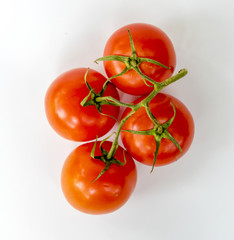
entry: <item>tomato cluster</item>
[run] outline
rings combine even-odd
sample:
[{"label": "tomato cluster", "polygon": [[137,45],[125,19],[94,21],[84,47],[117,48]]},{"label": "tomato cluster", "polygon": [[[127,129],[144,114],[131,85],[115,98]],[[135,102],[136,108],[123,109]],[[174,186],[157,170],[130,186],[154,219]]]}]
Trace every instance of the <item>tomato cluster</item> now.
[{"label": "tomato cluster", "polygon": [[[97,139],[79,146],[67,157],[62,170],[61,183],[63,192],[68,202],[76,209],[89,214],[99,214],[110,213],[121,207],[129,198],[134,190],[137,180],[137,170],[133,158],[142,163],[153,167],[165,165],[173,162],[185,154],[192,142],[194,133],[194,124],[192,116],[184,104],[174,97],[159,91],[185,75],[188,71],[182,70],[172,77],[176,63],[176,58],[174,48],[169,38],[161,29],[148,24],[138,23],[125,26],[113,33],[107,42],[104,51],[104,56],[95,61],[103,61],[107,77],[92,69],[82,68],[73,69],[60,75],[50,86],[45,96],[45,107],[47,119],[54,130],[63,137],[70,140],[83,142]],[[101,141],[96,140],[110,131],[116,122],[120,107],[126,107],[120,122],[113,142],[107,141],[108,137]],[[134,103],[121,103],[117,89],[129,94],[140,96]],[[120,135],[125,149],[117,144]]]}]

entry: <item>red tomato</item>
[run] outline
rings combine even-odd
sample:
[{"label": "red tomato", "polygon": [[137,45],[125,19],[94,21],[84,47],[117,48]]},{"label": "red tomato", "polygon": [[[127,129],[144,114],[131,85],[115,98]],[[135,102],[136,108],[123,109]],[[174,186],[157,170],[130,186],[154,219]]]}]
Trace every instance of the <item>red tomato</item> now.
[{"label": "red tomato", "polygon": [[[174,104],[176,111],[176,115],[173,122],[168,129],[168,131],[175,139],[179,144],[182,150],[181,154],[179,150],[170,140],[163,138],[160,145],[158,154],[156,162],[156,166],[160,166],[165,165],[171,163],[175,161],[185,154],[189,148],[192,142],[194,134],[194,122],[192,116],[189,111],[184,104],[174,97],[163,93],[158,93],[154,99],[150,102],[149,106],[151,111],[158,121],[162,124],[166,122],[173,117],[173,109],[170,103]],[[121,134],[122,141],[127,150],[131,155],[134,158],[138,161],[144,164],[152,166],[156,147],[155,141],[153,135],[138,135],[131,133],[122,131]],[[146,112],[144,107],[142,107],[133,115],[127,120],[122,129],[129,130],[139,131],[152,129],[154,127],[152,122],[148,116]],[[128,114],[130,110],[126,109],[122,117],[122,118]],[[135,101],[135,103],[140,102],[144,97],[142,97]]]},{"label": "red tomato", "polygon": [[[80,104],[83,99],[90,93],[84,81],[84,76],[87,70],[86,68],[78,68],[68,71],[61,75],[52,83],[47,92],[45,99],[45,107],[48,120],[50,124],[56,132],[65,138],[76,141],[86,141],[95,139],[97,135],[100,137],[107,133],[115,124],[115,120],[108,116],[101,115],[98,111],[95,106],[90,106],[82,107]],[[97,93],[101,91],[103,85],[106,80],[106,78],[95,70],[90,69],[87,76],[87,81],[95,91]],[[107,105],[103,105],[101,109],[104,114],[107,114],[117,118],[119,111],[119,107]],[[120,99],[118,93],[115,87],[111,84],[109,84],[103,96],[111,96],[117,99]]]},{"label": "red tomato", "polygon": [[[113,212],[122,206],[129,198],[135,187],[137,179],[137,172],[135,164],[129,153],[125,152],[126,164],[122,166],[112,163],[110,167],[98,180],[94,181],[105,166],[104,162],[100,160],[92,158],[90,155],[95,142],[90,142],[77,147],[67,158],[63,167],[61,177],[62,190],[68,202],[76,209],[85,213],[94,214],[103,214]],[[124,163],[123,147],[118,147],[115,158]],[[105,141],[102,146],[105,150],[109,150],[111,146],[111,142]],[[97,142],[95,156],[101,155],[100,147],[100,142]]]},{"label": "red tomato", "polygon": [[[140,68],[143,73],[155,81],[160,82],[170,77],[174,71],[176,63],[176,55],[172,43],[166,34],[161,30],[153,25],[141,23],[136,23],[125,26],[114,32],[107,42],[104,52],[104,56],[115,55],[129,56],[132,54],[129,37],[127,30],[128,28],[130,30],[136,51],[137,56],[141,57],[149,58],[160,62],[171,69],[167,69],[151,63],[144,62],[140,64]],[[128,72],[121,76],[113,79],[112,81],[116,87],[126,93],[134,95],[142,95],[151,92],[153,87],[147,87],[142,78],[138,73],[131,69]],[[125,64],[118,61],[104,61],[104,65],[107,76],[110,77],[120,73],[124,70]]]}]

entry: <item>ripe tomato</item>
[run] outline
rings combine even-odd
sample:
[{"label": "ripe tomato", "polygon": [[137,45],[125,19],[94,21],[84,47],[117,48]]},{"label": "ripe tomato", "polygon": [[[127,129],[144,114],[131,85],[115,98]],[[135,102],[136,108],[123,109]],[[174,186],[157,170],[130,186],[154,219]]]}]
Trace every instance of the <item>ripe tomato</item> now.
[{"label": "ripe tomato", "polygon": [[[156,162],[156,166],[160,166],[165,165],[171,163],[175,161],[183,155],[184,155],[189,148],[192,142],[194,134],[194,122],[192,116],[189,111],[184,104],[174,97],[167,94],[159,93],[152,100],[149,105],[151,111],[158,121],[162,124],[166,122],[173,117],[174,112],[172,106],[169,104],[171,103],[175,106],[176,112],[174,120],[168,129],[168,131],[175,139],[179,144],[182,150],[181,154],[179,150],[170,140],[163,138],[160,145],[158,154]],[[121,134],[122,141],[127,150],[131,155],[134,158],[138,161],[144,164],[152,166],[156,147],[155,141],[153,135],[138,135],[131,133],[122,131]],[[141,107],[138,111],[127,120],[122,129],[129,130],[139,131],[153,129],[153,124],[146,112],[144,107]],[[122,117],[123,118],[128,114],[130,110],[126,109]],[[140,102],[144,97],[140,97],[142,98],[137,99],[134,103]]]},{"label": "ripe tomato", "polygon": [[[139,64],[140,68],[143,73],[155,81],[160,82],[170,77],[174,71],[176,63],[176,55],[172,43],[166,34],[161,30],[153,25],[141,23],[136,23],[125,26],[114,32],[107,42],[104,51],[104,56],[115,55],[130,56],[132,52],[131,51],[129,36],[127,30],[128,29],[132,36],[137,56],[140,57],[150,58],[159,62],[170,68],[170,70],[151,63],[145,62]],[[142,95],[151,92],[153,87],[147,87],[142,78],[135,70],[132,69],[123,75],[113,79],[112,81],[116,87],[126,93],[134,95]],[[118,61],[104,61],[104,66],[107,76],[110,77],[120,73],[124,70],[125,64]]]},{"label": "ripe tomato", "polygon": [[[95,142],[89,142],[78,147],[68,156],[63,167],[61,177],[61,183],[63,192],[68,202],[76,209],[85,213],[94,214],[103,214],[113,212],[122,206],[129,198],[135,187],[137,179],[137,172],[135,164],[131,156],[125,151],[126,164],[122,166],[115,164],[111,164],[110,168],[99,178],[95,181],[94,181],[106,165],[101,160],[95,159],[90,156],[94,143]],[[118,147],[115,158],[124,163],[123,147]],[[110,148],[112,143],[108,141],[105,141],[102,146],[107,152]],[[97,142],[95,153],[95,157],[101,155],[100,147],[100,142]]]},{"label": "ripe tomato", "polygon": [[[76,141],[86,141],[95,139],[97,135],[100,137],[107,133],[115,124],[115,120],[108,116],[101,115],[98,111],[95,106],[90,106],[82,107],[80,103],[89,93],[89,91],[84,80],[84,76],[87,70],[86,68],[78,68],[68,71],[61,75],[52,83],[47,92],[45,99],[45,108],[47,117],[50,124],[56,132],[65,138]],[[97,93],[101,91],[103,85],[106,80],[106,78],[95,70],[90,69],[87,76],[87,81],[95,91]],[[117,118],[119,111],[119,107],[107,105],[103,105],[101,108],[102,112]],[[119,100],[119,96],[115,87],[111,84],[109,84],[103,96],[111,96]]]}]

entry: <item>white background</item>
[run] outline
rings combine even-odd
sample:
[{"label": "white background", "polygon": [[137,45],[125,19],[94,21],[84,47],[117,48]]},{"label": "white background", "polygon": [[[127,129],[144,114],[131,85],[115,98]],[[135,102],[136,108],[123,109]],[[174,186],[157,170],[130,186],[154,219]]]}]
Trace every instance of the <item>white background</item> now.
[{"label": "white background", "polygon": [[[75,0],[0,0],[0,168],[0,239],[5,240],[21,239],[28,240],[96,239],[109,240],[125,239],[194,240],[217,239],[234,240],[234,138],[234,98],[233,61],[234,47],[234,2],[226,0],[182,0],[176,1],[154,0],[135,1],[121,0],[115,1],[107,0],[87,1]],[[44,111],[44,95],[51,82],[61,73],[76,67],[91,67],[104,74],[103,66],[94,64],[93,60],[101,56],[108,37],[118,28],[133,22],[144,22],[156,25],[165,31],[173,42],[177,55],[177,71],[185,66],[190,73],[183,79],[169,87],[166,91],[174,95],[187,105],[194,117],[196,128],[194,142],[188,153],[179,161],[171,165],[157,169],[151,175],[149,167],[138,165],[138,184],[130,200],[119,210],[111,214],[98,216],[87,215],[74,210],[64,199],[60,186],[60,174],[63,163],[68,154],[79,144],[63,139],[52,130],[47,122]],[[132,99],[125,96],[124,101]]]}]

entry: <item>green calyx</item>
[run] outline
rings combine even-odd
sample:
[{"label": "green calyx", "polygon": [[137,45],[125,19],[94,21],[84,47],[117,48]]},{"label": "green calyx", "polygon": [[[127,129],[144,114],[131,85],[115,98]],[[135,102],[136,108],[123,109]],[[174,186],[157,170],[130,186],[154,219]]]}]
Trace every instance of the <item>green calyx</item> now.
[{"label": "green calyx", "polygon": [[160,124],[151,111],[148,104],[147,104],[144,106],[149,117],[154,124],[154,126],[152,129],[148,130],[139,131],[131,130],[121,130],[127,132],[134,134],[141,135],[152,135],[154,138],[156,146],[154,157],[154,159],[151,171],[152,172],[154,168],[156,161],[159,149],[159,147],[163,138],[165,138],[171,140],[180,151],[181,152],[183,151],[178,143],[169,132],[168,129],[172,123],[175,117],[176,113],[176,111],[174,106],[171,102],[171,106],[173,107],[173,113],[174,111],[173,117],[163,124]]},{"label": "green calyx", "polygon": [[101,110],[102,105],[106,104],[106,102],[104,101],[100,101],[100,99],[102,99],[104,93],[107,87],[108,82],[109,83],[111,84],[111,83],[107,81],[103,86],[102,90],[98,93],[97,94],[87,81],[87,75],[89,70],[88,68],[85,74],[84,79],[84,80],[88,89],[89,89],[89,94],[82,100],[80,104],[84,107],[94,105],[98,111],[101,115],[107,116],[112,118],[118,122],[118,120],[114,117],[110,115],[106,114],[104,114]]},{"label": "green calyx", "polygon": [[96,178],[93,182],[97,181],[106,171],[110,168],[111,164],[116,164],[122,166],[124,166],[126,163],[125,153],[123,150],[124,162],[122,162],[117,159],[113,156],[109,156],[109,152],[105,150],[102,146],[102,144],[114,134],[116,133],[112,133],[109,137],[105,138],[100,144],[101,155],[99,156],[95,156],[95,151],[97,143],[97,139],[99,138],[96,138],[96,140],[92,150],[91,155],[92,158],[102,160],[100,161],[104,162],[105,166],[103,169]]},{"label": "green calyx", "polygon": [[130,40],[131,52],[132,50],[131,56],[127,56],[111,55],[99,58],[94,61],[95,62],[97,63],[99,61],[119,61],[125,64],[126,67],[125,68],[122,72],[116,75],[111,77],[109,80],[120,76],[124,74],[128,71],[132,69],[134,70],[140,75],[147,86],[151,87],[153,86],[148,85],[147,81],[153,84],[157,84],[154,80],[143,74],[140,68],[140,64],[143,62],[146,62],[154,64],[162,67],[167,69],[171,69],[170,68],[155,60],[147,58],[142,57],[138,57],[136,52],[134,44],[130,31],[128,29],[128,32]]}]

